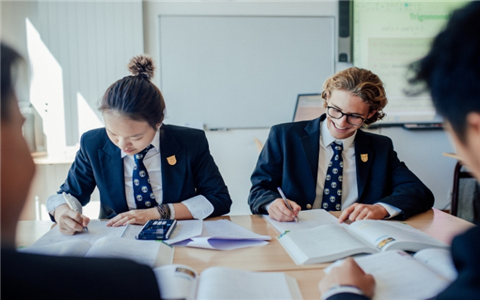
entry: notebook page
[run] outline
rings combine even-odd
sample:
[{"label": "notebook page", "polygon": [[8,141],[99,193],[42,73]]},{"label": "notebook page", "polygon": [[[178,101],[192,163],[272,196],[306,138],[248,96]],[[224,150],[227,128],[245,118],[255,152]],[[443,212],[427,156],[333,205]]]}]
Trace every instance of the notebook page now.
[{"label": "notebook page", "polygon": [[416,260],[420,261],[450,281],[454,281],[457,277],[458,274],[453,262],[450,251],[445,249],[439,249],[432,248],[428,249],[425,249],[418,252],[413,256]]},{"label": "notebook page", "polygon": [[284,233],[286,231],[302,229],[306,229],[328,224],[334,224],[338,223],[338,219],[323,209],[314,209],[308,210],[300,211],[298,215],[298,223],[294,221],[288,222],[282,222],[276,221],[272,219],[267,215],[262,215],[270,224],[274,226],[276,230],[280,233]]},{"label": "notebook page", "polygon": [[373,275],[376,281],[376,285],[374,299],[388,299],[392,300],[399,299],[428,299],[436,295],[448,285],[449,281],[417,261],[412,257],[404,252],[400,251],[387,251],[355,259],[356,261],[365,272]]},{"label": "notebook page", "polygon": [[86,240],[68,240],[66,241],[58,242],[50,244],[45,244],[34,246],[34,245],[24,248],[19,249],[16,251],[35,254],[39,254],[57,256],[76,256],[83,257],[87,253],[91,246],[90,242]]},{"label": "notebook page", "polygon": [[285,274],[280,272],[256,272],[220,267],[214,267],[206,270],[200,275],[200,280],[197,293],[197,299],[219,300],[230,299],[269,300],[267,299],[283,300],[293,299],[289,287]]},{"label": "notebook page", "polygon": [[125,228],[126,227],[106,227],[107,221],[91,220],[88,226],[88,232],[79,232],[71,236],[61,233],[58,226],[56,226],[46,233],[38,240],[31,246],[49,245],[55,243],[66,241],[74,241],[85,240],[92,244],[100,238],[105,237],[120,237]]},{"label": "notebook page", "polygon": [[160,250],[161,242],[153,241],[136,240],[121,238],[105,238],[100,239],[95,242],[87,253],[86,257],[122,258],[131,259],[139,263],[153,267]]}]

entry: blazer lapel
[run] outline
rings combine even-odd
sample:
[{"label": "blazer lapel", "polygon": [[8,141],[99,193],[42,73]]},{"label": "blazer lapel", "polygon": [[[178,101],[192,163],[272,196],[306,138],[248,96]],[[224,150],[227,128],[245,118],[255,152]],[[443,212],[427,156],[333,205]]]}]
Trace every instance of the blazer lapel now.
[{"label": "blazer lapel", "polygon": [[183,149],[173,135],[168,125],[163,124],[161,128],[160,137],[161,160],[162,178],[163,199],[163,203],[169,203],[170,199],[175,199],[178,197],[174,193],[177,189],[173,188],[178,185],[175,180],[182,180],[184,176],[182,172],[183,168],[179,166],[187,162],[183,161],[178,161],[179,157],[179,152]]},{"label": "blazer lapel", "polygon": [[[110,200],[108,204],[110,206],[117,212],[128,211],[128,206],[126,200],[125,193],[124,172],[123,161],[121,157],[120,149],[108,140],[107,140],[103,149],[97,150],[99,151],[100,163],[104,180],[104,182],[109,183],[109,186],[105,187],[98,187],[101,188],[105,188],[108,192]],[[115,199],[123,199],[123,201],[118,201]]]},{"label": "blazer lapel", "polygon": [[357,179],[358,195],[358,199],[361,199],[362,194],[365,188],[367,180],[369,176],[371,170],[371,166],[375,158],[375,152],[371,148],[369,139],[362,130],[358,130],[355,139],[355,151],[356,171]]},{"label": "blazer lapel", "polygon": [[319,147],[320,129],[320,122],[325,119],[325,115],[323,115],[319,118],[315,119],[308,123],[305,129],[306,135],[302,136],[301,139],[302,145],[311,171],[312,177],[314,181],[315,187],[317,179],[318,171]]}]

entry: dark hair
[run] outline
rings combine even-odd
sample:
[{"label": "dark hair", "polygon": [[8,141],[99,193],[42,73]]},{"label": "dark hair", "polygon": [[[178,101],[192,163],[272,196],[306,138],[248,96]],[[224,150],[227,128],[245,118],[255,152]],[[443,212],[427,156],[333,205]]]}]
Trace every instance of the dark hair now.
[{"label": "dark hair", "polygon": [[14,83],[16,79],[14,71],[17,64],[23,61],[22,57],[13,49],[2,42],[0,43],[1,69],[1,116],[2,120],[9,120],[9,107],[10,103],[13,99],[14,87]]},{"label": "dark hair", "polygon": [[377,112],[365,121],[365,125],[369,125],[381,119],[385,116],[383,109],[386,106],[387,102],[386,94],[382,82],[377,75],[368,70],[355,67],[352,67],[337,73],[326,80],[323,86],[322,97],[325,101],[324,106],[327,107],[327,101],[330,97],[333,90],[342,90],[347,91],[361,98],[370,108],[370,112],[375,110]]},{"label": "dark hair", "polygon": [[474,1],[464,7],[455,11],[446,26],[437,36],[434,40],[430,51],[424,58],[411,65],[410,69],[414,71],[414,76],[409,80],[411,84],[425,83],[431,94],[435,108],[450,124],[460,141],[465,142],[466,116],[471,112],[480,112],[480,37],[479,33],[480,25],[480,2]]},{"label": "dark hair", "polygon": [[156,85],[152,83],[151,78],[153,78],[154,70],[153,60],[149,57],[145,55],[140,55],[131,59],[128,68],[132,75],[124,77],[111,85],[104,94],[99,110],[103,112],[107,110],[113,110],[134,120],[139,121],[146,121],[150,126],[156,130],[158,124],[163,122],[165,110],[165,103],[162,94]]}]

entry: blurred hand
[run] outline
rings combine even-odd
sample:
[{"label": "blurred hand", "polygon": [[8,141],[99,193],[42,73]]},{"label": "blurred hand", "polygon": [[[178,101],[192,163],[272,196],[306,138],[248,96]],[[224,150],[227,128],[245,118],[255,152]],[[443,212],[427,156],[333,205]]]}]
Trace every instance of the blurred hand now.
[{"label": "blurred hand", "polygon": [[54,217],[59,227],[60,232],[66,235],[72,235],[77,232],[81,232],[85,229],[83,228],[88,226],[90,220],[88,217],[84,216],[73,210],[66,204],[62,204],[55,209],[54,213]]},{"label": "blurred hand", "polygon": [[160,217],[157,209],[154,206],[153,208],[145,209],[132,210],[119,214],[107,222],[107,226],[112,227],[116,227],[125,225],[129,224],[133,224],[144,225],[148,220],[155,219],[159,219]]},{"label": "blurred hand", "polygon": [[334,267],[319,283],[319,288],[322,295],[335,285],[346,286],[354,286],[360,289],[364,294],[366,296],[370,298],[373,296],[374,292],[375,284],[375,280],[372,275],[365,273],[358,265],[353,258],[349,257],[344,261],[342,265],[338,267]]},{"label": "blurred hand", "polygon": [[281,198],[276,198],[270,205],[268,209],[269,216],[274,220],[284,222],[292,221],[297,217],[299,212],[301,208],[296,202],[286,199],[289,203],[293,210],[293,212],[288,209],[285,204],[283,199]]},{"label": "blurred hand", "polygon": [[341,223],[348,219],[351,221],[363,220],[369,219],[373,219],[377,220],[379,219],[383,219],[389,215],[386,209],[382,206],[378,204],[371,205],[359,203],[355,203],[350,206],[346,208],[338,218],[339,223]]}]

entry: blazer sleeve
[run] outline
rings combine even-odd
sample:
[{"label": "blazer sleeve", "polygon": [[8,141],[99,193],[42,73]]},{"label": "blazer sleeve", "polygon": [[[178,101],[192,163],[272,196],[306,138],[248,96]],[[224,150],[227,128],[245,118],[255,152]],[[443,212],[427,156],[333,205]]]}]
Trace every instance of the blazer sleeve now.
[{"label": "blazer sleeve", "polygon": [[[125,259],[107,258],[62,257],[22,253],[2,250],[1,256],[2,274],[2,299],[47,299],[56,298],[55,295],[69,295],[68,299],[160,299],[160,291],[155,274],[150,267]],[[59,275],[68,272],[68,276]],[[27,282],[28,288],[24,287]]]},{"label": "blazer sleeve", "polygon": [[77,153],[74,161],[68,173],[66,181],[61,185],[60,190],[56,193],[61,194],[65,192],[70,194],[79,200],[83,207],[90,201],[90,197],[96,186],[96,182],[91,162],[86,148],[88,143],[86,135],[85,133],[80,140],[80,149]]},{"label": "blazer sleeve", "polygon": [[268,138],[260,154],[255,168],[251,178],[252,185],[249,196],[248,201],[252,214],[264,214],[269,213],[262,207],[280,197],[276,187],[281,186],[283,170],[283,154],[278,137],[275,125],[270,131]]},{"label": "blazer sleeve", "polygon": [[204,132],[202,130],[202,137],[198,143],[198,151],[195,162],[193,165],[193,171],[195,175],[195,185],[197,194],[202,195],[207,198],[207,200],[211,202],[214,208],[213,213],[208,217],[214,217],[229,213],[232,202],[226,185],[213,158],[210,153],[207,139]]},{"label": "blazer sleeve", "polygon": [[[397,154],[394,150],[392,141],[388,138],[388,153],[389,179],[385,184],[390,185],[391,193],[387,196],[377,200],[376,202],[381,202],[389,204],[402,210],[402,213],[393,218],[395,219],[407,219],[414,215],[427,211],[434,205],[434,198],[433,194],[414,173],[409,170],[405,164],[398,159]],[[375,185],[376,180],[372,180],[372,184]]]}]

